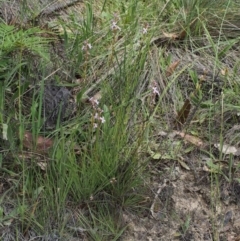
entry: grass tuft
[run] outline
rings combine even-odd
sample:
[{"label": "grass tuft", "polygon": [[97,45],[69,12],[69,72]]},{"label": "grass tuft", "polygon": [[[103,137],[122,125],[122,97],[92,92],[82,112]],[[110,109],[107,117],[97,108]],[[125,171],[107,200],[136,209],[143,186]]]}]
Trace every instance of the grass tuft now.
[{"label": "grass tuft", "polygon": [[[190,179],[197,186],[197,176],[201,166],[190,162],[195,154],[200,158],[208,177],[206,184],[210,194],[210,200],[207,204],[212,231],[213,240],[219,240],[218,217],[214,214],[222,204],[222,185],[236,185],[239,180],[239,165],[235,163],[239,152],[238,118],[239,114],[239,61],[238,14],[235,10],[238,4],[230,1],[169,0],[161,1],[101,1],[96,5],[92,0],[85,3],[77,1],[63,5],[35,3],[26,0],[12,5],[7,1],[1,6],[0,41],[0,191],[0,240],[24,240],[38,237],[45,240],[56,238],[64,240],[118,240],[131,232],[136,233],[130,215],[138,215],[151,222],[150,216],[161,223],[174,213],[175,217],[169,218],[176,223],[175,237],[194,239],[191,231],[195,221],[193,210],[183,213],[167,209],[173,207],[178,208],[176,194],[185,184],[185,176],[192,175]],[[9,18],[3,13],[12,6],[13,18]],[[238,150],[229,154],[226,150],[226,143]],[[177,183],[180,179],[181,188],[176,189]],[[13,19],[21,20],[18,25]],[[180,178],[178,172],[185,175]],[[126,219],[131,225],[127,226]]]}]

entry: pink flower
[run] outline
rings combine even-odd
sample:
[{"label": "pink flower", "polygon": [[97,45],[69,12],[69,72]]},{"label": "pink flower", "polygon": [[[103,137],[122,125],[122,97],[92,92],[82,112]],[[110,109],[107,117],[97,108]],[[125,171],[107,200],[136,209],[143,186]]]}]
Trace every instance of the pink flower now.
[{"label": "pink flower", "polygon": [[100,114],[96,113],[95,112],[94,119],[99,119],[99,115]]},{"label": "pink flower", "polygon": [[102,122],[100,123],[105,123],[105,121],[106,121],[104,117],[100,117],[99,120]]},{"label": "pink flower", "polygon": [[148,32],[149,25],[147,23],[145,24],[144,25],[142,31],[143,34],[147,34]]},{"label": "pink flower", "polygon": [[86,41],[84,41],[84,45],[82,47],[82,51],[87,51],[91,49],[92,49],[92,45]]},{"label": "pink flower", "polygon": [[92,49],[92,45],[89,43],[87,43],[87,45],[88,49]]},{"label": "pink flower", "polygon": [[160,96],[160,92],[159,92],[157,87],[155,86],[152,87],[153,93],[154,94],[155,94],[159,96]]},{"label": "pink flower", "polygon": [[147,28],[143,28],[142,32],[143,34],[147,34],[148,30]]},{"label": "pink flower", "polygon": [[94,107],[99,105],[99,101],[93,97],[92,96],[89,100]]},{"label": "pink flower", "polygon": [[111,27],[110,27],[112,31],[118,30],[121,31],[121,28],[118,26],[116,21],[112,21],[112,23]]}]

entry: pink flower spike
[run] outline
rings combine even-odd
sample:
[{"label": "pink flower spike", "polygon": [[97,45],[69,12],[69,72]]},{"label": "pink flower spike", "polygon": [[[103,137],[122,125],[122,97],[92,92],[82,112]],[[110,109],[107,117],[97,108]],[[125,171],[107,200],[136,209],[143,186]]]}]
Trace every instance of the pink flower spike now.
[{"label": "pink flower spike", "polygon": [[95,113],[94,118],[95,119],[99,119],[99,117],[98,113]]},{"label": "pink flower spike", "polygon": [[93,127],[95,130],[98,126],[98,124],[96,123],[95,124],[94,122]]}]

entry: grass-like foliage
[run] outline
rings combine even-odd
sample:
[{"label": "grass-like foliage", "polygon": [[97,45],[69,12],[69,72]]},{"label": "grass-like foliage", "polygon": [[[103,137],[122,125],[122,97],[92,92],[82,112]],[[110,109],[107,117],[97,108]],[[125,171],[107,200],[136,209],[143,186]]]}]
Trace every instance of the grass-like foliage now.
[{"label": "grass-like foliage", "polygon": [[[3,174],[13,173],[15,182],[12,192],[14,212],[11,217],[18,219],[16,230],[25,233],[32,229],[39,234],[51,233],[54,225],[58,225],[64,231],[71,221],[77,222],[72,226],[80,225],[92,236],[96,228],[101,230],[96,239],[101,239],[106,235],[113,240],[121,234],[124,227],[123,223],[116,224],[114,219],[121,219],[121,210],[135,208],[142,199],[143,175],[145,161],[139,159],[139,149],[143,141],[144,128],[137,123],[140,110],[135,96],[138,90],[138,81],[142,74],[148,47],[142,47],[143,51],[136,54],[130,51],[135,42],[124,37],[119,46],[117,39],[121,31],[118,25],[118,17],[107,18],[106,23],[110,26],[102,30],[108,35],[94,36],[92,6],[88,3],[86,17],[82,24],[77,24],[74,17],[67,23],[61,23],[63,31],[61,37],[64,42],[62,46],[65,56],[65,70],[69,70],[69,74],[74,73],[83,77],[83,83],[76,96],[75,111],[71,120],[63,122],[58,118],[55,129],[49,133],[44,125],[44,110],[45,86],[55,80],[57,84],[61,75],[55,75],[49,83],[48,76],[55,70],[50,68],[56,64],[57,53],[51,52],[50,44],[54,39],[45,37],[48,30],[41,30],[35,27],[30,27],[23,29],[1,23],[1,77],[3,81],[1,87],[1,119],[3,138],[1,139],[3,151],[1,157],[3,161],[1,170]],[[92,69],[92,65],[100,66],[107,65],[101,71],[111,70],[105,78],[98,74],[102,79],[96,87],[101,89],[102,100],[89,97],[88,91],[84,94],[85,90],[95,85],[89,78],[97,69]],[[67,211],[68,203],[74,207],[80,205],[87,214],[76,219],[67,216],[76,208]],[[127,26],[125,31],[132,35],[136,35],[139,30],[131,33]],[[15,65],[14,72],[8,68],[10,64]],[[45,148],[49,143],[50,149],[46,152]],[[89,103],[82,103],[86,97]],[[73,81],[69,86],[75,86]],[[6,164],[11,159],[11,165]],[[13,236],[17,235],[13,229]],[[104,52],[108,48],[110,44],[110,49]]]},{"label": "grass-like foliage", "polygon": [[[126,213],[142,214],[146,209],[155,218],[154,205],[159,193],[152,195],[153,188],[146,189],[160,177],[151,177],[152,173],[159,175],[164,171],[148,170],[156,167],[148,160],[166,160],[175,161],[183,168],[190,170],[183,157],[195,148],[208,154],[211,158],[206,164],[211,172],[211,183],[216,185],[222,175],[229,182],[234,180],[229,168],[228,174],[215,164],[212,149],[213,143],[220,143],[221,149],[218,158],[224,160],[223,144],[225,133],[235,122],[238,115],[240,101],[237,95],[239,91],[238,67],[239,61],[236,54],[231,57],[237,61],[232,63],[228,54],[233,49],[238,47],[239,38],[229,38],[229,31],[228,24],[237,14],[234,10],[235,5],[230,1],[169,0],[157,1],[110,1],[104,0],[98,2],[74,3],[56,6],[57,3],[41,6],[42,2],[35,5],[28,1],[19,2],[23,21],[19,25],[3,18],[0,25],[0,194],[0,240],[21,240],[38,236],[45,240],[50,240],[56,237],[67,240],[117,240],[124,236]],[[183,236],[187,235],[191,219],[189,213],[186,222],[182,224]],[[224,125],[224,120],[229,113],[232,115]],[[2,227],[9,229],[1,234]],[[229,142],[232,146],[237,136]],[[189,147],[182,139],[194,146]],[[177,139],[176,134],[182,137]]]}]

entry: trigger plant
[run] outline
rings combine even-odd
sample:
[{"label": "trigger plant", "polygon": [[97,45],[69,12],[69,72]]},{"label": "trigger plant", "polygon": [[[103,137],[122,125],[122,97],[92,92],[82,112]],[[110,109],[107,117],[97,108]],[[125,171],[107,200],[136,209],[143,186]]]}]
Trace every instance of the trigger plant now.
[{"label": "trigger plant", "polygon": [[104,115],[103,117],[102,115],[104,111],[99,107],[99,100],[95,99],[97,98],[91,97],[89,100],[92,106],[94,111],[93,110],[92,119],[92,123],[93,129],[95,129],[99,127],[99,124],[101,124],[105,123],[106,119],[105,121]]}]

